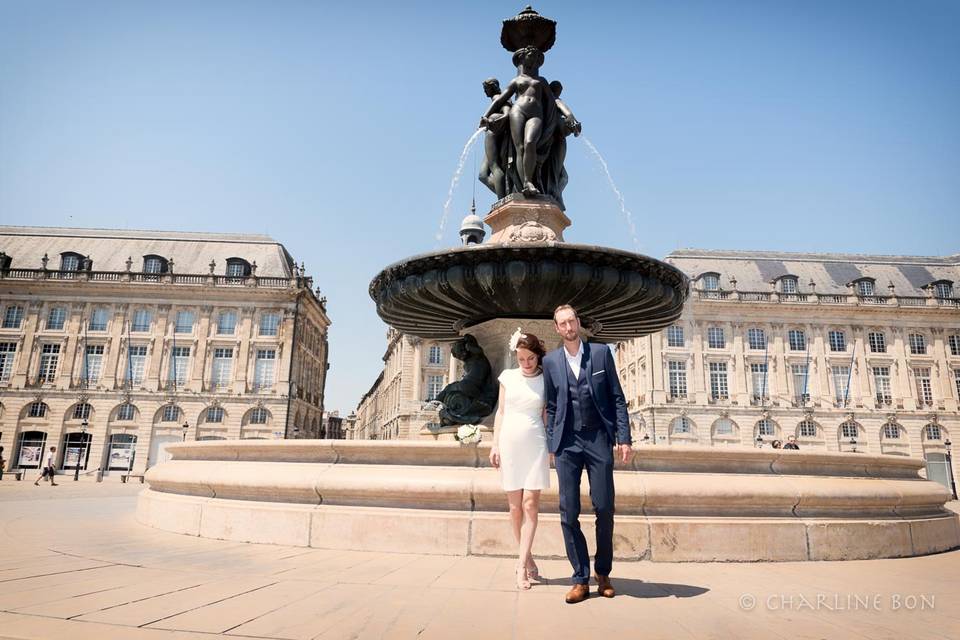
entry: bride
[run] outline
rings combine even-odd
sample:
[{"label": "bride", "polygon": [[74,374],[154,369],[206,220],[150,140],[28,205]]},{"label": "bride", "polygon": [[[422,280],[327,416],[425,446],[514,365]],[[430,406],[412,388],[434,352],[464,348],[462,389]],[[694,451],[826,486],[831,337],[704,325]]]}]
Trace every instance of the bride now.
[{"label": "bride", "polygon": [[492,466],[501,470],[502,488],[506,491],[512,528],[519,547],[519,555],[516,570],[517,588],[525,590],[531,588],[531,579],[539,580],[539,572],[531,553],[532,545],[537,525],[541,490],[549,487],[549,466],[545,430],[545,397],[541,363],[546,352],[543,343],[533,334],[522,334],[519,328],[511,338],[510,349],[515,352],[518,368],[504,370],[500,375],[499,400],[495,418],[493,442],[489,457]]}]

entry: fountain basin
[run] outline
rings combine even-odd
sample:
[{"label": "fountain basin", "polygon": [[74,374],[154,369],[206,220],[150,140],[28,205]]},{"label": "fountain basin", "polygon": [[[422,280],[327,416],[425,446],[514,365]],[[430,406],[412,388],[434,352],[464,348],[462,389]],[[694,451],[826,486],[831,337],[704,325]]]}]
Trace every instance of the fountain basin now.
[{"label": "fountain basin", "polygon": [[[139,496],[137,518],[141,523],[178,533],[229,540],[339,549],[474,555],[511,555],[515,552],[498,471],[489,466],[487,445],[464,447],[454,443],[414,441],[317,441],[214,441],[169,445],[173,459],[151,469],[145,477],[150,486]],[[636,450],[626,464],[618,463],[615,472],[617,511],[614,542],[616,558],[664,561],[752,561],[890,558],[935,553],[960,546],[958,516],[942,507],[951,496],[940,484],[919,478],[922,460],[875,455],[657,445]],[[552,488],[544,491],[535,553],[542,557],[564,557],[554,476]],[[583,524],[592,545],[588,484],[584,478],[582,496]]]}]

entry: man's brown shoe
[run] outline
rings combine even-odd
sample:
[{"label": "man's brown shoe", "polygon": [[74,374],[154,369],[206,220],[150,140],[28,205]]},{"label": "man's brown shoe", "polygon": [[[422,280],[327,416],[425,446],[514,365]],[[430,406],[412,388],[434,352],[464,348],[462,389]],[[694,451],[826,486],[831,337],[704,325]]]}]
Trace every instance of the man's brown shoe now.
[{"label": "man's brown shoe", "polygon": [[566,593],[565,600],[567,604],[572,604],[581,602],[589,598],[589,586],[586,584],[574,584],[570,590]]},{"label": "man's brown shoe", "polygon": [[595,575],[598,586],[598,594],[604,597],[611,598],[616,594],[608,576]]}]

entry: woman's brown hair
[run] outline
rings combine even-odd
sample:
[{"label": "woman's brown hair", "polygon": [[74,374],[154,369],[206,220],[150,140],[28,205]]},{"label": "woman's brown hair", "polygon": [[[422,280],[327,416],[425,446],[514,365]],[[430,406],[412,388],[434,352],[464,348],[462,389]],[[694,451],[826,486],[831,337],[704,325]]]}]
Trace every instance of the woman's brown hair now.
[{"label": "woman's brown hair", "polygon": [[517,348],[523,348],[531,351],[537,355],[538,361],[538,365],[542,365],[543,358],[546,354],[546,350],[541,340],[536,335],[529,333],[524,333],[517,343]]}]

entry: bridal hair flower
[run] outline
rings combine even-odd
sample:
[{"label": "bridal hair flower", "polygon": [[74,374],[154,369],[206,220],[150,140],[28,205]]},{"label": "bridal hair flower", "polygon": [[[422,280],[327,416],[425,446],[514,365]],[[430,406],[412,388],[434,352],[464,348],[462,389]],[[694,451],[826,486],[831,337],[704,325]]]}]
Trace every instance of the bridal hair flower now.
[{"label": "bridal hair flower", "polygon": [[526,337],[526,334],[522,333],[521,327],[518,327],[516,331],[511,335],[509,343],[509,349],[516,352],[518,343],[521,339]]}]

